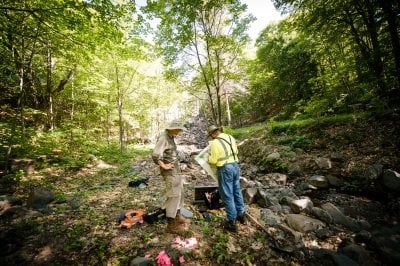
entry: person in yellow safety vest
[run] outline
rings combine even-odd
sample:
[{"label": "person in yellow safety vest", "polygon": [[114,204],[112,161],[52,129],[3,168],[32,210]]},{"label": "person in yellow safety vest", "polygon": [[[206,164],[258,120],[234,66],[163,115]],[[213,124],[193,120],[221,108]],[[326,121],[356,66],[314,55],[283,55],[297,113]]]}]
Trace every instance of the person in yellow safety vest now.
[{"label": "person in yellow safety vest", "polygon": [[153,161],[160,167],[160,172],[165,184],[166,190],[165,195],[166,199],[165,203],[167,222],[168,220],[167,231],[170,233],[180,234],[185,232],[185,224],[189,224],[189,220],[185,219],[180,213],[180,210],[183,206],[184,200],[183,179],[180,173],[181,173],[179,163],[177,156],[177,147],[174,138],[185,129],[184,128],[179,121],[173,121],[159,137],[153,151],[152,156]]},{"label": "person in yellow safety vest", "polygon": [[208,159],[208,163],[216,166],[218,175],[218,185],[222,201],[224,202],[227,218],[227,220],[224,224],[225,229],[232,232],[237,232],[237,227],[235,222],[238,221],[242,224],[245,224],[245,207],[240,184],[240,172],[238,156],[238,149],[236,145],[236,141],[233,136],[222,132],[222,129],[214,125],[211,125],[208,130],[208,135],[213,139],[210,143],[210,154]]}]

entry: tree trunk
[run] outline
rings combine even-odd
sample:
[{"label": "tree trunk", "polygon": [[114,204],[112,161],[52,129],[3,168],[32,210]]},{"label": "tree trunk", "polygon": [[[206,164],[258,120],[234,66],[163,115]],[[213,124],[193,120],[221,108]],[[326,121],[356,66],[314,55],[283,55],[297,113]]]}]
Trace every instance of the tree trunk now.
[{"label": "tree trunk", "polygon": [[[197,61],[198,61],[205,85],[206,86],[209,100],[210,106],[213,122],[215,124],[217,124],[217,116],[216,111],[214,105],[213,95],[211,89],[211,85],[208,77],[206,71],[205,67],[202,62],[200,56],[200,52],[197,45],[198,40],[197,39],[197,33],[195,25],[194,27],[194,42],[193,42],[196,52]],[[210,58],[207,59],[210,60]]]},{"label": "tree trunk", "polygon": [[228,126],[231,126],[231,114],[229,101],[229,97],[227,92],[225,92],[226,107],[227,113],[227,120]]},{"label": "tree trunk", "polygon": [[110,144],[110,130],[111,126],[110,119],[110,107],[109,107],[111,103],[110,94],[109,92],[108,96],[108,100],[107,113],[106,126],[107,136],[107,143]]},{"label": "tree trunk", "polygon": [[74,120],[74,116],[75,102],[75,96],[74,87],[74,83],[72,83],[71,90],[71,105],[70,116],[71,124]]},{"label": "tree trunk", "polygon": [[50,47],[48,47],[47,54],[47,78],[46,89],[48,97],[48,110],[47,114],[48,120],[48,124],[50,131],[54,131],[54,123],[53,104],[53,100],[52,81],[52,56]]},{"label": "tree trunk", "polygon": [[219,54],[216,50],[215,52],[214,50],[216,63],[217,65],[215,71],[212,71],[212,73],[216,76],[215,80],[213,77],[213,81],[214,79],[216,83],[215,85],[216,89],[217,100],[218,126],[220,126],[222,125],[222,115],[221,94],[221,89],[220,70],[220,59]]},{"label": "tree trunk", "polygon": [[[378,86],[378,95],[381,96],[385,94],[385,87],[383,77],[383,68],[381,59],[377,56],[381,54],[380,52],[379,43],[377,37],[375,21],[371,22],[368,14],[362,13],[365,25],[367,28],[372,46],[372,53],[369,48],[367,44],[359,33],[353,19],[351,14],[346,10],[346,21],[350,27],[352,35],[354,38],[360,52],[361,58],[368,68],[369,74],[370,75],[375,78],[375,81]],[[374,38],[374,40],[371,39]]]},{"label": "tree trunk", "polygon": [[123,152],[124,148],[124,133],[122,111],[122,104],[123,106],[122,97],[122,93],[121,88],[119,83],[118,72],[118,66],[115,67],[116,77],[117,95],[118,112],[119,122],[119,135],[120,147],[120,151]]},{"label": "tree trunk", "polygon": [[382,54],[378,37],[378,31],[375,16],[374,6],[372,6],[370,0],[366,0],[367,16],[366,25],[371,39],[372,49],[372,58],[373,60],[372,65],[375,76],[377,80],[377,84],[379,88],[379,95],[386,97],[387,92],[383,72],[384,67],[382,60]]},{"label": "tree trunk", "polygon": [[25,136],[25,131],[24,114],[23,109],[24,111],[25,95],[24,82],[25,74],[23,65],[22,64],[19,70],[18,69],[19,75],[19,88],[20,90],[18,100],[18,104],[19,112],[21,127],[21,137],[24,138]]},{"label": "tree trunk", "polygon": [[390,34],[391,39],[392,51],[394,57],[396,70],[396,74],[398,85],[399,88],[400,84],[400,44],[398,31],[398,27],[396,19],[396,13],[393,6],[390,1],[386,0],[380,0],[379,2],[384,12],[386,20],[387,20],[388,24],[388,30]]},{"label": "tree trunk", "polygon": [[73,130],[73,126],[72,126],[74,119],[74,115],[75,99],[74,84],[72,81],[71,92],[71,101],[70,118],[71,125],[70,132],[70,141],[73,142],[74,137]]},{"label": "tree trunk", "polygon": [[[24,33],[22,36],[21,45],[21,54],[19,60],[20,60],[19,64],[19,68],[17,69],[19,78],[19,90],[18,104],[19,112],[21,127],[21,136],[24,140],[25,136],[25,129],[24,116],[25,94],[25,86],[24,82],[25,76],[24,64],[25,54],[25,38],[23,37]],[[25,31],[25,21],[24,19],[22,26],[22,33],[26,32]],[[15,59],[18,60],[17,56]]]}]

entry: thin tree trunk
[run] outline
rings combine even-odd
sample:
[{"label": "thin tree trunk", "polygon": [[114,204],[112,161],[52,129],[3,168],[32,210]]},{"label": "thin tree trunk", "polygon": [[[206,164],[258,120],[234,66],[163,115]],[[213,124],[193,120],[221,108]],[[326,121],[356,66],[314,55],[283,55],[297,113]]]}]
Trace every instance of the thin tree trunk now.
[{"label": "thin tree trunk", "polygon": [[71,92],[71,107],[70,116],[71,124],[74,120],[74,116],[75,102],[75,97],[74,84],[72,81]]},{"label": "thin tree trunk", "polygon": [[53,101],[52,82],[52,58],[51,49],[49,45],[47,52],[47,81],[46,88],[48,96],[48,123],[50,131],[54,131],[54,122],[53,105]]},{"label": "thin tree trunk", "polygon": [[24,138],[25,138],[25,131],[24,114],[23,109],[24,111],[24,101],[25,97],[24,82],[25,73],[24,71],[23,64],[21,64],[21,66],[19,70],[19,87],[20,91],[18,99],[18,104],[20,121],[21,125],[21,137]]},{"label": "thin tree trunk", "polygon": [[111,128],[110,119],[110,107],[109,107],[111,102],[110,97],[110,93],[108,94],[108,98],[107,115],[106,127],[107,133],[107,142],[109,146],[110,143],[110,126]]},{"label": "thin tree trunk", "polygon": [[216,73],[213,72],[213,75],[214,73],[216,77],[216,81],[215,88],[216,86],[217,104],[218,122],[218,126],[221,126],[222,124],[222,114],[221,95],[220,96],[221,92],[220,71],[220,59],[219,55],[216,50],[215,53],[215,57],[217,65],[216,68]]},{"label": "thin tree trunk", "polygon": [[200,56],[200,52],[198,48],[197,33],[195,25],[194,28],[194,39],[193,43],[194,47],[195,47],[197,60],[199,64],[203,78],[204,81],[207,89],[210,106],[211,111],[212,115],[213,122],[216,124],[218,122],[217,120],[217,116],[214,105],[213,97],[211,89],[210,82],[206,73],[206,71],[205,67],[202,62]]},{"label": "thin tree trunk", "polygon": [[21,48],[21,52],[20,63],[18,71],[19,75],[19,87],[20,91],[18,101],[18,105],[20,118],[21,128],[21,136],[24,140],[25,136],[25,131],[24,114],[23,109],[24,111],[25,99],[25,90],[24,85],[25,73],[24,69],[25,49],[25,38],[23,37],[25,30],[25,19],[22,24],[22,33]]},{"label": "thin tree trunk", "polygon": [[74,137],[73,133],[73,129],[72,125],[74,120],[74,116],[75,98],[74,83],[72,80],[71,89],[71,102],[70,119],[71,124],[70,133],[70,141],[72,142]]},{"label": "thin tree trunk", "polygon": [[226,107],[227,113],[227,120],[228,126],[231,126],[231,114],[229,101],[229,97],[227,92],[225,92]]},{"label": "thin tree trunk", "polygon": [[122,93],[121,88],[119,83],[118,72],[118,66],[115,67],[116,77],[117,95],[118,112],[119,120],[119,131],[120,149],[122,153],[124,149],[124,141],[123,136],[124,138],[124,133],[122,111],[122,104],[123,106],[122,97]]}]

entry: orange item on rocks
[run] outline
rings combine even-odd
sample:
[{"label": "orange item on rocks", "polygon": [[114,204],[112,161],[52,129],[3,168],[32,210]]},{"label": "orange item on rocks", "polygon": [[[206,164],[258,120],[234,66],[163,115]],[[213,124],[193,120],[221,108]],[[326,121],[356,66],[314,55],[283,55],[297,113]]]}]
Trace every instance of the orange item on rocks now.
[{"label": "orange item on rocks", "polygon": [[132,211],[127,211],[124,215],[123,219],[120,219],[120,223],[118,227],[120,228],[124,228],[129,229],[135,224],[138,223],[142,223],[144,222],[143,217],[144,212],[141,210],[130,210]]}]

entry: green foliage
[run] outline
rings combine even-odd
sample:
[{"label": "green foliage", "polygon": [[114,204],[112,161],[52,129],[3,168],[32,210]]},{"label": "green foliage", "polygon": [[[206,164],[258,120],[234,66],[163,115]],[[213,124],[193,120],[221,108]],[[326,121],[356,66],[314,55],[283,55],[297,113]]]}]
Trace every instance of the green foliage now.
[{"label": "green foliage", "polygon": [[150,1],[144,10],[151,18],[156,17],[161,20],[155,33],[157,44],[162,48],[160,52],[171,70],[167,74],[191,76],[191,92],[204,101],[205,109],[211,117],[214,124],[222,125],[222,93],[229,89],[223,83],[235,83],[241,76],[237,66],[238,58],[242,58],[242,50],[250,39],[245,32],[254,18],[245,13],[246,6],[237,0],[202,1],[180,0],[164,0],[160,1]]},{"label": "green foliage", "polygon": [[66,195],[63,193],[56,193],[55,196],[55,200],[58,202],[62,202],[66,201]]},{"label": "green foliage", "polygon": [[149,147],[138,145],[128,145],[125,150],[121,152],[119,147],[119,143],[115,142],[111,142],[110,144],[103,142],[98,144],[93,151],[93,154],[98,158],[106,160],[111,163],[119,163],[123,165],[130,162],[135,158],[141,156],[145,156],[150,154],[151,150]]},{"label": "green foliage", "polygon": [[21,180],[21,177],[25,176],[23,170],[19,170],[18,172],[6,174],[0,177],[0,187],[5,188],[11,188],[15,186],[18,186]]},{"label": "green foliage", "polygon": [[277,134],[287,132],[294,133],[299,129],[308,127],[316,121],[315,119],[303,119],[301,120],[290,120],[277,122],[273,121],[270,122],[269,125],[270,128],[272,133]]},{"label": "green foliage", "polygon": [[226,264],[231,262],[230,258],[232,257],[229,255],[227,246],[228,240],[228,236],[226,233],[220,232],[213,236],[211,247],[212,247],[209,253],[210,258],[214,260],[218,265]]},{"label": "green foliage", "polygon": [[[270,131],[275,134],[286,133],[290,133],[294,134],[301,130],[301,129],[317,127],[326,126],[334,124],[346,123],[354,121],[365,117],[369,115],[369,113],[356,113],[352,114],[343,114],[331,116],[327,116],[316,118],[308,118],[302,119],[300,118],[291,120],[281,121],[275,121],[271,120],[268,125]],[[302,138],[298,138],[298,141],[303,142]]]},{"label": "green foliage", "polygon": [[237,139],[240,139],[244,137],[248,137],[261,131],[265,130],[266,127],[265,124],[253,124],[253,125],[245,127],[236,128],[236,129],[228,127],[223,127],[224,132],[231,135]]},{"label": "green foliage", "polygon": [[[336,2],[295,0],[274,0],[274,5],[288,12],[289,16],[278,23],[268,25],[257,39],[257,58],[248,64],[249,82],[249,94],[243,98],[234,102],[233,110],[240,123],[249,123],[275,117],[290,119],[302,115],[314,117],[365,110],[369,107],[388,109],[399,99],[400,61],[398,42],[388,36],[398,36],[399,23],[393,15],[398,13],[399,7],[394,1],[369,1],[341,0]],[[360,104],[360,110],[354,110],[353,106]]]},{"label": "green foliage", "polygon": [[285,116],[288,117],[297,111],[296,103],[301,100],[307,101],[311,96],[313,92],[313,84],[309,81],[313,79],[317,76],[317,63],[312,57],[312,48],[306,40],[302,39],[288,21],[283,21],[278,24],[269,25],[262,33],[257,40],[257,57],[253,63],[249,67],[248,71],[250,75],[250,93],[247,100],[249,106],[253,106],[253,113],[257,111],[257,116],[266,119],[268,115],[275,115],[280,112],[286,113]]},{"label": "green foliage", "polygon": [[264,169],[264,171],[269,172],[275,172],[284,173],[288,173],[288,167],[286,163],[280,160],[268,160],[267,157],[265,157],[261,159],[260,164]]},{"label": "green foliage", "polygon": [[295,135],[285,139],[278,142],[279,144],[288,145],[293,148],[304,148],[311,144],[312,143],[312,139],[311,141],[310,137],[302,135],[302,136]]},{"label": "green foliage", "polygon": [[75,224],[67,230],[66,234],[67,240],[64,246],[64,250],[69,251],[76,251],[81,250],[85,246],[85,242],[81,239],[82,235],[83,237],[87,231],[87,229],[84,224],[76,223],[78,224]]},{"label": "green foliage", "polygon": [[82,250],[82,249],[84,246],[84,242],[80,240],[72,240],[74,241],[69,241],[64,244],[64,250],[67,251],[77,251]]},{"label": "green foliage", "polygon": [[90,258],[89,265],[97,265],[106,260],[109,256],[108,251],[110,240],[104,237],[95,237],[94,242],[91,247],[95,252]]}]

